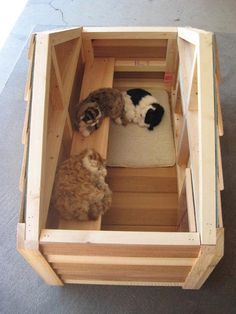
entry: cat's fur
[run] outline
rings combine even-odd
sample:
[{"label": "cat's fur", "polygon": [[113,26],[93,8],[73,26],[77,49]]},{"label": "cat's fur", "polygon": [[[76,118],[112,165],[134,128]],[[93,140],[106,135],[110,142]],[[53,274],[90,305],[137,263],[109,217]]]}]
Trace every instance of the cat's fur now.
[{"label": "cat's fur", "polygon": [[51,202],[51,207],[58,211],[61,217],[68,220],[72,219],[83,220],[92,220],[97,219],[99,215],[103,214],[111,207],[112,193],[105,181],[105,177],[107,173],[104,161],[96,151],[92,149],[86,149],[78,155],[72,156],[61,164],[58,168],[56,173]]},{"label": "cat's fur", "polygon": [[[90,93],[87,98],[86,98],[75,106],[74,109],[73,120],[75,128],[84,136],[88,136],[101,125],[102,121],[105,117],[109,117],[115,121],[116,123],[126,125],[127,123],[124,110],[124,100],[122,94],[119,90],[112,88],[101,88]],[[98,110],[98,114],[92,118],[91,108]],[[90,120],[85,117],[91,116]]]},{"label": "cat's fur", "polygon": [[127,120],[131,122],[135,123],[142,127],[146,127],[150,130],[153,130],[155,126],[157,126],[161,121],[164,114],[164,108],[159,104],[157,102],[156,98],[151,95],[152,94],[143,89],[138,88],[136,89],[131,89],[127,91],[122,93],[125,101],[125,112]]}]

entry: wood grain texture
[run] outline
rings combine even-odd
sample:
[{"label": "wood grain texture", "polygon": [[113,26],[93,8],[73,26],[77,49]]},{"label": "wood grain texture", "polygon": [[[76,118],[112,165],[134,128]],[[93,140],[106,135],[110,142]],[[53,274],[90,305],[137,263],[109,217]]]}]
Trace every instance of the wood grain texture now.
[{"label": "wood grain texture", "polygon": [[177,192],[177,184],[176,169],[175,167],[161,168],[132,168],[112,167],[108,167],[107,181],[112,191],[135,192],[144,192],[148,193],[157,192],[168,192],[172,193]]},{"label": "wood grain texture", "polygon": [[[80,99],[84,99],[92,91],[102,87],[112,87],[114,68],[114,59],[96,58],[92,65],[88,64],[86,65],[84,75],[80,97]],[[108,138],[109,124],[109,120],[107,117],[103,122],[99,129],[94,132],[87,138],[82,137],[80,133],[76,132],[74,134],[72,145],[71,154],[77,154],[86,148],[93,148],[99,152],[102,156],[102,157],[106,159],[107,152]]]},{"label": "wood grain texture", "polygon": [[198,59],[198,85],[199,125],[198,133],[199,135],[199,202],[199,209],[200,231],[202,240],[202,244],[216,244],[216,208],[215,185],[216,176],[215,161],[215,147],[216,143],[215,134],[214,94],[214,84],[213,61],[212,40],[212,36],[211,32],[206,34],[200,34],[200,41]]},{"label": "wood grain texture", "polygon": [[104,265],[135,265],[168,266],[192,266],[196,259],[194,258],[167,258],[169,257],[163,258],[155,258],[151,257],[147,258],[143,257],[131,257],[95,256],[97,257],[91,256],[82,256],[60,255],[47,255],[46,257],[49,262],[53,264],[55,268],[68,268],[71,266],[75,266],[79,269],[80,264],[86,265],[87,264],[91,265],[95,264]]},{"label": "wood grain texture", "polygon": [[177,231],[177,228],[178,227],[169,225],[171,226],[149,225],[124,225],[112,224],[110,225],[102,223],[101,229],[104,230],[123,231],[143,231],[148,232],[152,231],[161,232],[173,232]]},{"label": "wood grain texture", "polygon": [[173,27],[83,27],[83,37],[93,39],[175,39],[177,36],[177,28]]},{"label": "wood grain texture", "polygon": [[30,135],[29,148],[28,169],[27,180],[26,203],[26,209],[27,213],[26,220],[26,240],[38,241],[38,240],[43,218],[43,197],[45,173],[45,165],[47,130],[48,111],[49,89],[49,83],[46,79],[49,75],[51,60],[49,45],[49,37],[46,35],[37,34],[35,50],[35,56],[33,80],[32,107],[30,121]]},{"label": "wood grain texture", "polygon": [[53,285],[57,285],[61,286],[64,284],[55,272],[51,267],[45,258],[39,250],[37,243],[36,241],[32,247],[32,242],[29,246],[26,240],[25,242],[25,223],[18,223],[17,226],[17,250],[31,266],[47,284]]},{"label": "wood grain texture", "polygon": [[147,225],[153,224],[158,225],[176,225],[177,213],[177,193],[142,193],[114,192],[112,198],[112,204],[111,208],[103,217],[103,224],[110,224]]},{"label": "wood grain texture", "polygon": [[216,234],[217,235],[216,240],[216,245],[202,245],[199,255],[196,261],[188,275],[185,282],[183,286],[184,289],[200,289],[208,277],[211,273],[222,257],[224,253],[224,228],[218,228]]},{"label": "wood grain texture", "polygon": [[123,280],[164,281],[173,281],[175,282],[184,281],[191,268],[190,266],[159,266],[137,265],[98,265],[94,264],[92,265],[86,264],[88,265],[80,264],[78,267],[73,265],[61,266],[60,264],[52,265],[55,270],[62,278],[75,277],[83,279],[113,280]]}]

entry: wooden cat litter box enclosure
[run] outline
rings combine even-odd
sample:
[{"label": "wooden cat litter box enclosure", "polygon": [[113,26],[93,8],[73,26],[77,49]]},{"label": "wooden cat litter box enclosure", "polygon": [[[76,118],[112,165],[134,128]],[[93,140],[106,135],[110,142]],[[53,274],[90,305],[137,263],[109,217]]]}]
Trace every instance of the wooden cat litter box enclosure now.
[{"label": "wooden cat litter box enclosure", "polygon": [[[223,188],[222,168],[219,136],[223,135],[223,131],[219,92],[219,68],[215,41],[212,33],[190,28],[127,27],[111,28],[76,28],[32,34],[29,50],[29,71],[25,97],[27,104],[23,135],[25,150],[20,185],[23,196],[17,232],[17,249],[47,284],[60,285],[67,283],[180,286],[186,289],[196,289],[200,288],[223,255],[224,233],[222,219],[220,192]],[[172,113],[173,134],[175,139],[176,163],[175,167],[138,169],[124,168],[109,168],[107,180],[113,192],[112,209],[98,221],[89,222],[61,221],[49,208],[50,200],[57,164],[72,154],[77,154],[86,147],[93,147],[106,158],[109,133],[109,119],[104,120],[101,128],[84,140],[71,126],[70,114],[73,104],[94,89],[113,86],[120,89],[135,87],[163,89],[168,92]]]}]

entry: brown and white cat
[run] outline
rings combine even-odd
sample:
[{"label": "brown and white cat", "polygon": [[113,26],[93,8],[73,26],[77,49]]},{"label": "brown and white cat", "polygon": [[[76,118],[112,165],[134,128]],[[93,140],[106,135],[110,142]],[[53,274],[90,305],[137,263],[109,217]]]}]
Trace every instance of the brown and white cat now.
[{"label": "brown and white cat", "polygon": [[51,201],[51,207],[59,212],[61,217],[68,220],[72,219],[83,220],[93,220],[98,219],[99,215],[103,214],[111,207],[112,197],[112,193],[105,181],[105,177],[107,173],[104,161],[98,152],[92,149],[86,149],[78,155],[72,156],[61,164],[58,168],[56,173],[53,191]]},{"label": "brown and white cat", "polygon": [[74,110],[73,119],[73,123],[76,129],[84,136],[89,136],[94,130],[98,129],[101,124],[104,117],[109,117],[113,120],[118,124],[127,125],[127,120],[125,115],[124,106],[124,99],[121,92],[119,90],[112,88],[101,88],[90,93],[87,98],[75,105]]}]

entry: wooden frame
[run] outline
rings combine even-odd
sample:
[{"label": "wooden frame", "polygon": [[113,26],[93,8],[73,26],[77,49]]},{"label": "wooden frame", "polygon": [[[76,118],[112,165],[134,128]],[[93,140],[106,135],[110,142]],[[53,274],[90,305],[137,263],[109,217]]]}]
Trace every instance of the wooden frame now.
[{"label": "wooden frame", "polygon": [[[25,94],[27,106],[22,138],[25,148],[19,188],[23,193],[20,215],[17,231],[17,249],[35,270],[48,284],[59,285],[66,283],[122,284],[181,286],[186,289],[199,289],[223,255],[224,237],[220,192],[224,188],[223,179],[219,135],[223,135],[223,125],[220,105],[219,88],[219,64],[216,51],[216,45],[212,33],[188,28],[130,27],[98,28],[75,28],[34,34],[31,38],[29,50],[29,71]],[[60,220],[55,228],[48,224],[50,215],[49,206],[57,164],[70,155],[79,153],[84,147],[93,147],[106,159],[110,119],[104,120],[102,126],[85,141],[73,128],[70,119],[70,109],[76,100],[82,99],[96,88],[113,86],[121,89],[140,86],[144,88],[163,88],[170,94],[176,152],[176,168],[161,168],[154,170],[110,169],[108,173],[108,182],[118,194],[126,193],[127,203],[133,192],[143,194],[146,188],[149,193],[147,200],[151,200],[154,194],[158,196],[147,209],[150,213],[149,221],[154,221],[153,216],[162,213],[161,207],[157,210],[155,206],[155,200],[164,205],[166,216],[158,226],[150,226],[144,221],[132,226],[131,219],[127,225],[122,224],[122,216],[118,217],[114,226],[114,218],[105,217],[103,226],[101,218],[94,222],[71,222]],[[168,226],[166,221],[173,221]]]}]

